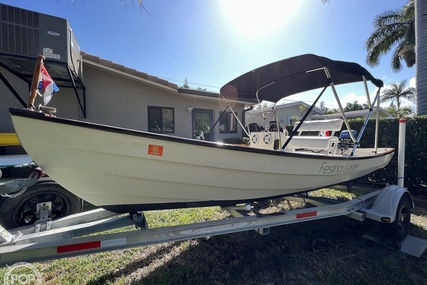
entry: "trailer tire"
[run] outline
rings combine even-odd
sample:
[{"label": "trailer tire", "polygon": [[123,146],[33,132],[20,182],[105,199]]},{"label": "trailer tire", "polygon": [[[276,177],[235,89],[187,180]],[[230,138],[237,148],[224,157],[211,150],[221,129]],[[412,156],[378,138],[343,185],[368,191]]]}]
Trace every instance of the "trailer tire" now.
[{"label": "trailer tire", "polygon": [[411,223],[411,200],[408,194],[404,194],[400,199],[396,211],[396,217],[394,222],[390,224],[386,224],[387,226],[387,232],[390,237],[394,238],[399,241],[401,241],[408,235]]},{"label": "trailer tire", "polygon": [[68,191],[50,178],[42,178],[34,185],[28,188],[26,192],[14,198],[4,198],[0,199],[0,223],[4,228],[9,229],[34,224],[36,220],[36,204],[40,202],[52,201],[52,219],[58,219],[73,214],[81,212],[83,208],[83,200]]}]

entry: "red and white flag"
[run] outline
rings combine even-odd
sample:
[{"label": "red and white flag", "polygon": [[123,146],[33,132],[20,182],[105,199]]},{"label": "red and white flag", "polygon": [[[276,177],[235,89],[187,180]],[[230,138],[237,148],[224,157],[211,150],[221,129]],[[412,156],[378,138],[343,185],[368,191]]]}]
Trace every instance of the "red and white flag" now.
[{"label": "red and white flag", "polygon": [[50,76],[43,64],[41,66],[40,79],[38,87],[38,89],[42,91],[42,92],[44,103],[46,106],[51,99],[54,93],[58,92],[60,90],[59,89]]}]

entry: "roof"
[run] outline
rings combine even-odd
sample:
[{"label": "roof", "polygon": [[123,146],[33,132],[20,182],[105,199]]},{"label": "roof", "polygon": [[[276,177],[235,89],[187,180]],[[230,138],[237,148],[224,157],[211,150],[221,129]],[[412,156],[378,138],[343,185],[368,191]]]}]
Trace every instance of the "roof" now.
[{"label": "roof", "polygon": [[[348,118],[352,118],[363,117],[367,116],[369,109],[362,109],[364,110],[349,111],[345,112],[346,117]],[[312,119],[317,120],[329,119],[338,118],[342,118],[342,114],[340,113],[332,113],[334,114],[314,115],[313,114]],[[381,108],[380,109],[380,116],[388,118],[394,117],[391,114]],[[377,109],[376,106],[373,111],[373,114],[375,114]]]},{"label": "roof", "polygon": [[[302,101],[296,101],[294,102],[287,103],[275,105],[274,108],[276,111],[279,110],[295,106],[299,106],[302,105],[308,108],[312,106]],[[254,109],[247,112],[247,113],[251,114],[255,114],[271,110],[272,106],[269,106],[261,109]],[[316,107],[315,106],[312,110],[313,113],[317,113],[319,114],[323,113]]]},{"label": "roof", "polygon": [[222,87],[220,92],[225,97],[245,101],[252,100],[256,100],[257,94],[260,101],[264,100],[276,102],[285,97],[302,92],[327,86],[329,82],[325,72],[325,68],[329,70],[333,83],[336,85],[363,81],[363,77],[370,81],[377,87],[382,87],[384,82],[373,77],[367,70],[356,63],[331,60],[325,57],[321,57],[313,54],[305,54],[278,61],[258,68],[242,75],[231,81]]},{"label": "roof", "polygon": [[[112,61],[108,60],[89,54],[85,52],[81,52],[82,57],[85,62],[91,63],[123,73],[129,76],[137,77],[142,80],[150,82],[158,86],[166,87],[171,89],[182,95],[189,96],[193,98],[200,98],[216,100],[221,100],[220,93],[216,92],[209,92],[201,90],[182,88],[179,87],[175,84],[168,81],[146,73],[125,66],[120,64],[115,63]],[[245,104],[253,102],[253,100],[248,101],[243,101],[239,102]],[[230,100],[230,102],[238,102],[233,100]]]},{"label": "roof", "polygon": [[[198,90],[186,88],[178,88],[178,93],[179,93],[185,96],[193,98],[198,98],[209,99],[217,101],[219,100],[223,100],[223,98],[221,97],[219,92],[211,92],[202,90]],[[234,102],[232,103],[248,104],[252,105],[254,103],[251,99],[251,101],[238,101],[232,99],[227,101],[230,103]]]},{"label": "roof", "polygon": [[93,55],[91,55],[85,52],[81,51],[81,54],[84,61],[89,61],[100,65],[104,67],[110,68],[116,71],[126,73],[127,75],[134,76],[141,79],[160,85],[171,88],[177,90],[178,86],[175,84],[163,79],[148,74],[119,64],[113,62]]}]

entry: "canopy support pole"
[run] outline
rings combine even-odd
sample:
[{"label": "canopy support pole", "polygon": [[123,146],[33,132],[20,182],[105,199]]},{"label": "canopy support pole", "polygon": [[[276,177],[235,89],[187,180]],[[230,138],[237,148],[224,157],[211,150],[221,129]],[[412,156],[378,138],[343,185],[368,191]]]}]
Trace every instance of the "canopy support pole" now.
[{"label": "canopy support pole", "polygon": [[214,124],[210,130],[209,132],[209,136],[211,134],[215,127],[221,119],[223,115],[224,115],[228,108],[229,110],[230,106],[227,104],[227,106],[224,110],[220,115],[218,119]]},{"label": "canopy support pole", "polygon": [[[375,153],[377,153],[378,147],[379,128],[379,111],[380,105],[380,101],[378,98],[377,105],[377,110],[376,119],[375,136],[375,140],[374,145],[375,149]],[[379,95],[379,90],[378,93]]]},{"label": "canopy support pole", "polygon": [[[351,157],[353,155],[359,143],[369,121],[373,111],[373,107],[371,106],[365,120],[359,133],[357,139],[357,143],[356,141],[354,145],[351,153]],[[379,88],[376,95],[374,99],[373,105],[375,105],[376,102],[379,102],[378,98],[380,93],[381,88]],[[378,124],[376,126],[375,135],[375,145],[377,146],[378,132]],[[377,110],[377,117],[376,122],[378,123],[379,110],[378,108]],[[375,148],[375,152],[377,151],[377,147]]]},{"label": "canopy support pole", "polygon": [[323,69],[324,69],[326,76],[327,77],[333,92],[335,98],[339,108],[345,124],[352,140],[355,144],[355,146],[358,142],[355,138],[351,130],[349,123],[347,119],[343,108],[334,84],[329,71],[328,68],[324,67]]},{"label": "canopy support pole", "polygon": [[227,108],[225,109],[226,111],[228,107],[229,108],[233,115],[234,116],[241,127],[242,129],[247,135],[249,138],[250,134],[247,131],[245,127],[244,127],[242,123],[239,119],[237,115],[235,113],[230,105],[224,96],[223,95],[223,99],[227,105]]},{"label": "canopy support pole", "polygon": [[327,88],[330,84],[329,79],[327,83],[327,84],[323,89],[311,106],[310,106],[308,110],[304,115],[302,119],[300,120],[300,124],[297,125],[291,133],[289,138],[286,141],[282,147],[283,151],[285,149],[291,140],[298,131],[303,122],[305,121],[308,116],[311,112],[314,107],[317,103],[317,102],[323,94]]},{"label": "canopy support pole", "polygon": [[266,119],[266,117],[263,110],[261,102],[259,98],[259,91],[276,83],[276,81],[274,81],[260,88],[256,91],[256,98],[260,107],[261,113],[264,120]]}]

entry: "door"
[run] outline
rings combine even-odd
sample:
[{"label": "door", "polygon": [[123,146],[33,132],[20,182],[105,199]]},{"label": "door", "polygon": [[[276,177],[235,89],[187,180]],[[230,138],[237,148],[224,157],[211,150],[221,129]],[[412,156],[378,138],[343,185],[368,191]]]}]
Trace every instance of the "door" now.
[{"label": "door", "polygon": [[198,139],[209,141],[213,141],[213,132],[211,132],[212,127],[213,123],[213,110],[205,109],[193,109],[192,112],[192,122],[193,138]]}]

